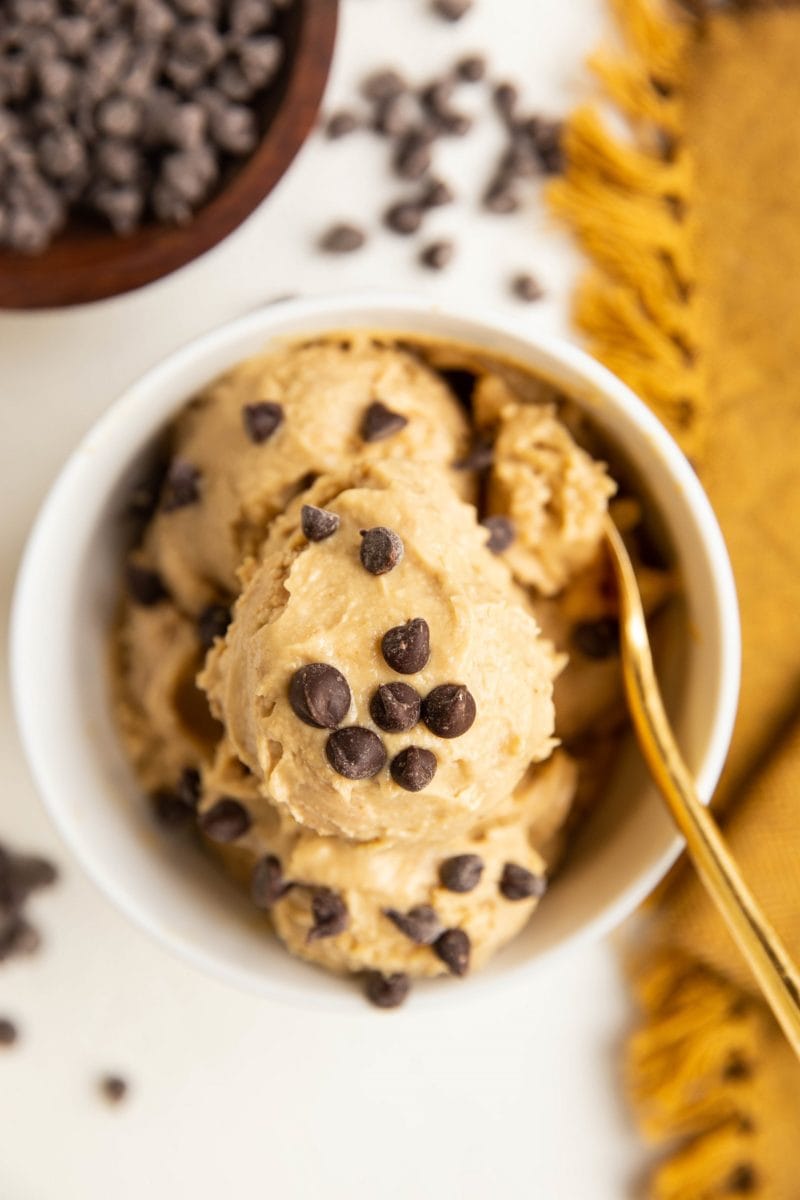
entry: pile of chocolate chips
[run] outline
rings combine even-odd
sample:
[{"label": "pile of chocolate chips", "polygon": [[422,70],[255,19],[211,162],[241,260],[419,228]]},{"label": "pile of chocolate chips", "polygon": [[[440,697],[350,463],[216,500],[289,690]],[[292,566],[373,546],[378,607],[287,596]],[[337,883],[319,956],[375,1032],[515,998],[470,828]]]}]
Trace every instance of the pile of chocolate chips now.
[{"label": "pile of chocolate chips", "polygon": [[145,220],[185,224],[210,195],[229,162],[251,154],[259,137],[257,110],[265,91],[276,79],[284,57],[283,12],[294,0],[10,0],[0,7],[0,245],[25,253],[42,252],[74,212],[101,218],[118,234],[129,234]]},{"label": "pile of chocolate chips", "polygon": [[[17,956],[33,954],[40,946],[40,938],[37,930],[30,922],[26,913],[27,900],[34,891],[54,883],[57,878],[57,870],[52,863],[41,857],[15,853],[0,843],[0,963]],[[9,1018],[1,1017],[0,1022],[0,1045],[12,1045],[17,1039],[17,1028]]]}]

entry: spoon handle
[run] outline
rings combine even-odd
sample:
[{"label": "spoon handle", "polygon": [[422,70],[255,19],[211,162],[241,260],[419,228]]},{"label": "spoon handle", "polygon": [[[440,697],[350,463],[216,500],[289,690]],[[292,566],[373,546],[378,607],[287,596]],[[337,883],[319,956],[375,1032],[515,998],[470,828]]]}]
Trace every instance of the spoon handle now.
[{"label": "spoon handle", "polygon": [[619,587],[622,665],[629,708],[636,736],[652,776],[667,803],[703,885],[715,903],[796,1055],[800,1058],[800,975],[782,942],[747,886],[711,812],[700,801],[689,771],[676,744],[664,707],[655,674],[643,609],[635,574],[622,538],[608,517],[605,530]]}]

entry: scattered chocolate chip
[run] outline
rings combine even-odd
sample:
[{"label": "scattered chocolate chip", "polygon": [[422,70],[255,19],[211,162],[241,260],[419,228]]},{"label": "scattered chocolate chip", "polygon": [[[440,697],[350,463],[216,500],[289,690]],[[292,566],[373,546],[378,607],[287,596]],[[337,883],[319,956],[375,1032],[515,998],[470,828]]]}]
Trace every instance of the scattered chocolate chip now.
[{"label": "scattered chocolate chip", "polygon": [[504,866],[499,884],[499,888],[503,896],[510,901],[517,901],[533,897],[540,898],[544,895],[547,889],[547,880],[545,875],[536,875],[527,869],[518,864],[507,862]]},{"label": "scattered chocolate chip", "polygon": [[344,676],[336,668],[324,663],[311,663],[300,668],[293,674],[289,687],[289,700],[294,713],[307,724],[317,728],[335,729],[342,722],[350,708],[352,699],[350,688]]},{"label": "scattered chocolate chip", "polygon": [[496,214],[504,215],[509,214],[517,210],[519,206],[519,200],[510,181],[503,179],[497,179],[491,183],[484,196],[483,204],[486,209]]},{"label": "scattered chocolate chip", "polygon": [[429,729],[438,736],[449,739],[461,736],[469,730],[476,718],[476,707],[474,698],[467,688],[460,684],[443,684],[433,689],[423,701],[422,710],[422,719]]},{"label": "scattered chocolate chip", "polygon": [[348,135],[358,129],[360,125],[359,118],[350,110],[341,110],[332,114],[328,119],[325,125],[325,135],[332,140],[337,140]]},{"label": "scattered chocolate chip", "polygon": [[546,174],[557,174],[563,171],[565,163],[563,147],[563,124],[558,121],[546,120],[538,118],[535,134],[535,144],[542,168]]},{"label": "scattered chocolate chip", "polygon": [[396,138],[409,134],[414,128],[418,119],[418,108],[413,98],[407,93],[399,93],[379,101],[376,106],[373,126],[376,132],[390,138]]},{"label": "scattered chocolate chip", "polygon": [[448,74],[434,79],[428,84],[421,88],[419,94],[421,102],[430,114],[437,115],[448,108],[454,91],[455,82]]},{"label": "scattered chocolate chip", "polygon": [[414,907],[404,913],[392,908],[384,909],[384,914],[405,936],[417,945],[432,945],[442,933],[443,929],[442,922],[433,908],[429,905],[422,904]]},{"label": "scattered chocolate chip", "polygon": [[374,575],[384,574],[395,568],[403,558],[404,548],[402,540],[394,531],[379,526],[362,532],[362,540],[360,550],[360,557],[362,564],[368,572]]},{"label": "scattered chocolate chip", "polygon": [[619,653],[619,624],[616,618],[608,617],[592,621],[577,623],[572,631],[571,640],[573,647],[586,657],[596,660],[606,659]]},{"label": "scattered chocolate chip", "polygon": [[519,100],[519,89],[511,82],[505,81],[496,85],[493,90],[493,98],[496,108],[503,119],[509,124],[513,121]]},{"label": "scattered chocolate chip", "polygon": [[198,617],[197,626],[199,638],[202,646],[206,651],[210,649],[216,639],[224,637],[232,619],[231,609],[227,605],[213,604],[206,607]]},{"label": "scattered chocolate chip", "polygon": [[250,892],[251,898],[256,907],[263,910],[269,910],[284,896],[291,885],[287,884],[284,880],[280,860],[274,855],[267,855],[258,860],[253,869],[250,882]]},{"label": "scattered chocolate chip", "polygon": [[390,771],[393,781],[407,791],[416,792],[423,790],[430,784],[436,772],[437,766],[437,760],[435,754],[424,748],[412,745],[407,747],[398,753],[390,764]]},{"label": "scattered chocolate chip", "polygon": [[304,535],[310,542],[319,542],[325,540],[331,536],[339,529],[340,519],[337,514],[311,505],[303,505],[301,511],[301,527]]},{"label": "scattered chocolate chip", "polygon": [[346,778],[353,780],[371,778],[380,772],[386,763],[387,755],[383,742],[373,731],[359,726],[351,726],[334,731],[329,737],[326,744],[326,757],[333,769]]},{"label": "scattered chocolate chip", "polygon": [[478,437],[467,455],[453,464],[456,470],[464,470],[485,471],[492,466],[494,458],[494,450],[492,444]]},{"label": "scattered chocolate chip", "polygon": [[432,243],[422,249],[419,257],[422,264],[430,269],[438,271],[447,267],[452,260],[455,252],[455,243],[451,240],[441,240]]},{"label": "scattered chocolate chip", "polygon": [[544,293],[542,288],[537,279],[531,273],[519,273],[514,275],[511,281],[511,289],[514,295],[519,299],[528,303],[534,302],[540,299]]},{"label": "scattered chocolate chip", "polygon": [[41,939],[36,929],[15,910],[8,914],[5,924],[0,925],[0,963],[15,956],[30,955],[37,951],[41,943]]},{"label": "scattered chocolate chip", "polygon": [[199,820],[200,830],[212,841],[223,843],[234,842],[248,831],[251,825],[251,816],[242,803],[231,797],[222,797],[212,807],[201,814]]},{"label": "scattered chocolate chip", "polygon": [[432,160],[431,147],[431,139],[428,133],[416,129],[409,132],[399,141],[393,157],[393,167],[396,173],[400,178],[412,181],[416,181],[422,178],[430,168]]},{"label": "scattered chocolate chip", "polygon": [[337,254],[350,253],[359,249],[364,245],[366,238],[364,231],[360,228],[350,223],[339,222],[331,226],[321,237],[319,243],[320,248],[324,251]]},{"label": "scattered chocolate chip", "polygon": [[198,502],[200,498],[200,488],[201,474],[198,468],[188,461],[182,460],[174,460],[170,466],[166,476],[162,498],[161,507],[163,512],[167,513],[192,504]]},{"label": "scattered chocolate chip", "polygon": [[457,77],[464,82],[479,82],[485,77],[487,64],[484,56],[480,54],[471,54],[463,57],[458,61],[455,68]]},{"label": "scattered chocolate chip", "polygon": [[0,1047],[7,1047],[13,1045],[18,1039],[18,1030],[15,1024],[9,1018],[0,1018]]},{"label": "scattered chocolate chip", "polygon": [[362,81],[361,92],[365,99],[372,101],[379,101],[401,93],[407,90],[407,83],[399,72],[391,68],[385,68],[371,73]]},{"label": "scattered chocolate chip", "polygon": [[401,681],[382,685],[375,691],[370,703],[370,714],[373,720],[383,731],[396,733],[408,731],[419,721],[421,706],[421,697],[413,688]]},{"label": "scattered chocolate chip", "polygon": [[433,949],[436,954],[452,974],[460,977],[465,975],[468,970],[471,946],[468,934],[464,930],[453,928],[443,932],[433,945]]},{"label": "scattered chocolate chip", "polygon": [[308,933],[306,941],[310,942],[338,935],[347,928],[349,919],[346,906],[340,895],[331,889],[321,887],[315,889],[312,897],[311,908],[314,923]]},{"label": "scattered chocolate chip", "polygon": [[158,573],[130,562],[126,568],[126,583],[128,594],[135,603],[144,607],[151,607],[168,598],[169,595]]},{"label": "scattered chocolate chip", "polygon": [[370,1003],[380,1008],[394,1008],[399,1006],[406,1000],[411,988],[411,981],[408,975],[401,973],[395,973],[387,976],[377,971],[367,971],[364,976],[366,996]]},{"label": "scattered chocolate chip", "polygon": [[450,857],[441,863],[439,869],[439,878],[443,887],[450,891],[457,893],[466,893],[472,891],[480,881],[484,866],[482,858],[475,854],[463,854]]},{"label": "scattered chocolate chip", "polygon": [[384,218],[385,224],[393,231],[402,235],[409,235],[415,233],[420,227],[424,213],[424,207],[417,201],[401,201],[391,206],[387,211]]},{"label": "scattered chocolate chip", "polygon": [[120,1076],[114,1074],[110,1074],[102,1077],[99,1082],[100,1090],[104,1098],[111,1104],[119,1104],[127,1095],[129,1090],[129,1086],[126,1080]]},{"label": "scattered chocolate chip", "polygon": [[388,665],[398,673],[408,675],[417,673],[424,668],[430,658],[430,631],[427,622],[421,618],[413,618],[402,625],[390,628],[383,636],[381,643],[382,654]]},{"label": "scattered chocolate chip", "polygon": [[455,196],[449,185],[444,181],[440,179],[433,179],[428,184],[422,197],[422,204],[427,208],[440,207],[451,203],[455,200]]},{"label": "scattered chocolate chip", "polygon": [[367,407],[361,426],[360,433],[362,438],[365,442],[370,443],[383,440],[401,431],[408,423],[408,418],[388,407],[380,401],[375,401]]},{"label": "scattered chocolate chip", "polygon": [[443,19],[448,21],[454,23],[462,19],[470,10],[473,4],[473,0],[431,0],[431,8],[434,13]]},{"label": "scattered chocolate chip", "polygon": [[282,423],[284,419],[284,411],[282,405],[276,402],[264,401],[244,406],[242,412],[243,422],[247,435],[253,443],[260,444],[269,440]]},{"label": "scattered chocolate chip", "polygon": [[508,518],[500,515],[486,517],[481,523],[489,532],[489,537],[486,544],[491,553],[498,555],[505,551],[513,542],[515,535],[514,523]]}]

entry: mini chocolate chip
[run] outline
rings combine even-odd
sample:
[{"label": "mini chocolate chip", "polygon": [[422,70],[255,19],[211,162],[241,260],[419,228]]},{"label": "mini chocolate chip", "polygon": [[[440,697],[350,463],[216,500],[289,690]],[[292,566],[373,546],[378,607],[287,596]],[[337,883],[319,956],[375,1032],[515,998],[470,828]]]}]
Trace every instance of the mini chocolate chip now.
[{"label": "mini chocolate chip", "polygon": [[169,595],[158,572],[130,563],[126,566],[126,585],[129,596],[135,603],[144,607],[151,607],[168,598]]},{"label": "mini chocolate chip", "polygon": [[7,1047],[12,1045],[18,1040],[18,1030],[14,1023],[7,1018],[0,1018],[0,1046]]},{"label": "mini chocolate chip", "polygon": [[542,288],[537,279],[531,273],[518,273],[511,279],[511,289],[514,295],[519,299],[527,303],[534,302],[542,298],[544,293]]},{"label": "mini chocolate chip", "polygon": [[222,797],[209,809],[202,813],[199,819],[199,828],[210,840],[222,843],[229,843],[235,841],[246,833],[251,825],[251,815],[240,801],[231,797]]},{"label": "mini chocolate chip", "polygon": [[510,901],[517,901],[533,897],[540,898],[544,895],[547,889],[547,880],[545,875],[536,875],[526,868],[518,864],[508,862],[504,865],[499,884],[499,888],[503,896]]},{"label": "mini chocolate chip", "polygon": [[369,74],[362,82],[360,90],[365,99],[372,101],[379,101],[406,91],[408,86],[401,74],[392,68],[384,68]]},{"label": "mini chocolate chip", "polygon": [[435,754],[424,748],[412,745],[399,752],[392,761],[390,765],[390,772],[393,779],[403,789],[413,792],[421,791],[430,784],[436,772],[437,766],[437,760]]},{"label": "mini chocolate chip", "polygon": [[499,515],[486,517],[481,523],[490,533],[486,545],[490,552],[497,555],[505,551],[513,542],[515,535],[514,523],[507,517]]},{"label": "mini chocolate chip", "polygon": [[257,445],[269,440],[284,420],[284,411],[281,404],[271,401],[264,401],[244,406],[242,412],[244,427],[249,438]]},{"label": "mini chocolate chip", "polygon": [[175,790],[161,789],[152,794],[151,801],[154,815],[159,824],[167,828],[177,829],[188,825],[195,819],[195,806],[187,805]]},{"label": "mini chocolate chip", "polygon": [[562,142],[563,138],[563,126],[561,122],[557,121],[546,120],[539,118],[536,125],[535,142],[536,148],[542,168],[546,174],[558,174],[564,170],[565,160]]},{"label": "mini chocolate chip", "polygon": [[171,512],[199,501],[201,473],[197,467],[185,460],[174,460],[170,466],[166,476],[161,506],[164,512]]},{"label": "mini chocolate chip", "polygon": [[420,180],[430,168],[432,159],[431,146],[431,140],[427,133],[416,129],[410,131],[398,142],[393,159],[393,167],[397,175],[401,178],[412,181]]},{"label": "mini chocolate chip", "polygon": [[471,54],[463,57],[456,63],[456,73],[459,79],[465,82],[478,82],[484,78],[486,71],[486,59],[483,55],[477,54]]},{"label": "mini chocolate chip", "polygon": [[477,438],[467,455],[453,464],[456,470],[468,470],[483,471],[488,469],[492,466],[494,459],[494,451],[492,443]]},{"label": "mini chocolate chip", "polygon": [[340,110],[329,117],[325,125],[325,132],[328,139],[337,140],[348,135],[356,130],[360,124],[358,117],[352,112],[348,110]]},{"label": "mini chocolate chip", "polygon": [[213,604],[208,606],[203,610],[198,618],[197,627],[201,645],[205,650],[209,650],[216,639],[224,637],[232,618],[231,610],[227,605]]},{"label": "mini chocolate chip", "polygon": [[453,975],[460,976],[466,975],[469,965],[471,943],[468,935],[464,930],[453,928],[443,932],[433,945],[433,950]]},{"label": "mini chocolate chip", "polygon": [[402,625],[391,628],[383,636],[381,643],[383,657],[389,666],[398,673],[407,675],[417,673],[424,668],[430,658],[430,631],[427,622],[421,618],[413,618]]},{"label": "mini chocolate chip", "polygon": [[414,127],[418,117],[417,107],[412,97],[405,92],[385,98],[377,103],[373,123],[374,131],[389,138],[398,138],[411,132]]},{"label": "mini chocolate chip", "polygon": [[462,19],[472,8],[473,0],[431,0],[431,10],[443,19],[453,23]]},{"label": "mini chocolate chip", "polygon": [[508,122],[512,121],[519,99],[519,89],[512,83],[505,81],[496,85],[493,90],[493,99],[496,107],[501,116]]},{"label": "mini chocolate chip", "polygon": [[395,682],[381,685],[374,694],[370,703],[370,714],[373,720],[383,731],[396,733],[404,732],[412,728],[419,720],[421,708],[421,697],[413,688],[403,682]]},{"label": "mini chocolate chip", "polygon": [[384,915],[393,922],[398,929],[415,944],[424,945],[432,945],[442,933],[443,929],[442,923],[435,910],[429,905],[422,904],[414,907],[404,913],[392,908],[384,909]]},{"label": "mini chocolate chip", "polygon": [[109,1103],[116,1104],[120,1103],[126,1096],[129,1090],[129,1086],[126,1080],[119,1076],[114,1074],[110,1074],[102,1077],[99,1083],[101,1092],[103,1096]]},{"label": "mini chocolate chip", "polygon": [[341,775],[349,779],[360,779],[371,778],[380,772],[386,763],[387,755],[382,741],[373,731],[359,726],[351,726],[336,730],[330,735],[326,744],[326,756],[330,765]]},{"label": "mini chocolate chip", "polygon": [[361,531],[362,540],[360,550],[361,563],[370,574],[381,575],[393,570],[403,558],[404,548],[402,539],[393,531],[381,526]]},{"label": "mini chocolate chip", "polygon": [[601,660],[611,657],[619,652],[619,624],[617,618],[608,617],[589,622],[580,622],[573,628],[571,637],[572,645],[586,657],[596,660]]},{"label": "mini chocolate chip", "polygon": [[325,663],[311,663],[300,668],[293,674],[289,687],[289,700],[294,713],[307,724],[317,728],[334,729],[342,722],[351,705],[351,692],[345,677],[335,668]]},{"label": "mini chocolate chip", "polygon": [[424,192],[422,199],[423,205],[427,208],[440,207],[452,203],[456,197],[449,185],[444,181],[440,179],[435,179],[430,181]]},{"label": "mini chocolate chip", "polygon": [[472,891],[480,881],[484,866],[483,860],[477,854],[463,854],[448,858],[441,863],[439,869],[439,878],[443,887],[450,891],[457,893],[466,893]]},{"label": "mini chocolate chip", "polygon": [[301,507],[301,527],[304,535],[310,542],[320,542],[330,537],[339,529],[340,519],[338,515],[318,507],[306,504]]},{"label": "mini chocolate chip", "polygon": [[258,860],[253,869],[250,882],[250,893],[252,901],[259,909],[270,910],[278,900],[283,897],[291,885],[287,884],[284,880],[280,860],[274,855],[267,855]]},{"label": "mini chocolate chip", "polygon": [[424,213],[424,207],[417,201],[401,201],[389,207],[384,218],[385,224],[393,231],[402,235],[409,235],[415,233],[420,227]]},{"label": "mini chocolate chip", "polygon": [[0,963],[11,957],[22,955],[30,955],[37,951],[41,943],[41,938],[36,929],[26,920],[17,914],[12,913],[4,926],[0,926]]},{"label": "mini chocolate chip", "polygon": [[362,439],[367,443],[371,443],[383,440],[399,432],[408,424],[408,418],[388,407],[380,401],[375,401],[370,404],[365,412],[360,431]]},{"label": "mini chocolate chip", "polygon": [[519,206],[519,200],[511,184],[504,179],[498,179],[491,184],[485,193],[483,203],[486,209],[496,214],[506,215],[516,211]]},{"label": "mini chocolate chip", "polygon": [[396,973],[386,976],[377,971],[367,971],[364,976],[366,996],[370,1003],[381,1008],[394,1008],[399,1006],[406,1000],[411,988],[411,981],[408,975],[401,973]]},{"label": "mini chocolate chip", "polygon": [[338,935],[348,927],[348,914],[346,906],[340,895],[331,889],[324,887],[314,889],[311,904],[312,915],[314,922],[306,937],[309,942]]},{"label": "mini chocolate chip", "polygon": [[359,249],[364,245],[366,237],[362,229],[350,223],[340,222],[331,226],[322,236],[319,241],[319,246],[323,251],[336,254],[351,253]]},{"label": "mini chocolate chip", "polygon": [[461,736],[469,730],[476,718],[476,707],[474,698],[467,688],[460,684],[443,684],[433,689],[423,701],[422,710],[422,719],[431,731],[442,738],[453,738]]},{"label": "mini chocolate chip", "polygon": [[451,240],[444,239],[430,244],[422,249],[420,253],[420,262],[432,270],[442,270],[447,267],[452,260],[455,252],[455,243]]}]

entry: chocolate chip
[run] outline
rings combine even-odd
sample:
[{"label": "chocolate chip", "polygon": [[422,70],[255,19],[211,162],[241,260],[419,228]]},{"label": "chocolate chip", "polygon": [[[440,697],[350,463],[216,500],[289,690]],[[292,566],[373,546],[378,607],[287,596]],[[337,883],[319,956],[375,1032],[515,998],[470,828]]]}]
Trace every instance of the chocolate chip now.
[{"label": "chocolate chip", "polygon": [[550,121],[539,118],[537,122],[535,137],[535,144],[542,168],[546,174],[558,174],[564,170],[565,162],[563,147],[563,124],[558,121]]},{"label": "chocolate chip", "polygon": [[453,393],[458,401],[467,412],[471,412],[472,408],[474,391],[477,380],[474,372],[465,369],[454,368],[450,369],[442,369],[439,373]]},{"label": "chocolate chip", "polygon": [[407,83],[399,72],[391,68],[385,68],[371,73],[362,81],[361,92],[365,99],[372,101],[379,101],[398,94],[407,90]]},{"label": "chocolate chip", "polygon": [[170,466],[166,476],[161,505],[163,512],[171,512],[199,501],[201,473],[197,467],[185,460],[174,460]]},{"label": "chocolate chip", "polygon": [[619,653],[619,624],[617,618],[608,617],[589,622],[581,622],[575,625],[572,631],[571,640],[573,647],[586,657],[595,660],[602,660]]},{"label": "chocolate chip", "polygon": [[317,728],[335,729],[342,721],[349,710],[352,698],[349,686],[344,676],[335,668],[325,663],[311,663],[300,668],[293,674],[289,687],[289,700],[294,713],[307,724]]},{"label": "chocolate chip", "polygon": [[154,815],[159,824],[166,828],[176,829],[188,826],[194,820],[195,814],[194,808],[187,806],[174,790],[162,789],[152,794],[151,801]]},{"label": "chocolate chip", "polygon": [[99,1084],[102,1095],[110,1104],[118,1104],[125,1098],[129,1090],[129,1086],[126,1080],[120,1076],[114,1074],[110,1074],[102,1077]]},{"label": "chocolate chip", "polygon": [[498,111],[505,121],[510,123],[514,117],[519,98],[519,90],[513,83],[505,81],[496,85],[493,90],[493,100]]},{"label": "chocolate chip", "polygon": [[360,124],[358,117],[352,112],[348,110],[340,110],[329,117],[325,126],[325,132],[327,137],[332,140],[337,140],[348,135],[358,129]]},{"label": "chocolate chip", "polygon": [[18,1030],[14,1023],[7,1018],[0,1018],[0,1046],[5,1047],[13,1045],[18,1039]]},{"label": "chocolate chip", "polygon": [[513,542],[515,535],[515,529],[512,521],[505,516],[497,515],[485,518],[481,523],[489,532],[489,537],[486,544],[490,552],[497,555],[505,551]]},{"label": "chocolate chip", "polygon": [[517,901],[533,897],[540,898],[544,895],[547,889],[547,880],[545,876],[535,874],[518,864],[508,862],[504,865],[499,885],[499,889],[505,898],[512,901]]},{"label": "chocolate chip", "polygon": [[320,249],[327,252],[338,254],[355,252],[364,245],[366,238],[364,231],[353,224],[340,222],[331,226],[322,236],[319,241]]},{"label": "chocolate chip", "polygon": [[413,181],[421,179],[430,168],[432,159],[431,148],[431,139],[428,134],[419,130],[412,130],[403,137],[398,144],[393,159],[393,167],[397,175],[401,178]]},{"label": "chocolate chip", "polygon": [[433,950],[453,975],[464,976],[468,971],[471,946],[468,934],[464,930],[453,928],[443,932],[433,945]]},{"label": "chocolate chip", "polygon": [[486,71],[486,60],[484,56],[479,54],[471,54],[463,57],[457,62],[455,70],[459,79],[465,82],[478,82],[484,78]]},{"label": "chocolate chip", "polygon": [[158,573],[130,562],[126,568],[126,585],[129,596],[135,603],[144,607],[151,607],[168,598],[168,593]]},{"label": "chocolate chip", "polygon": [[301,511],[301,527],[304,535],[310,542],[320,542],[330,537],[338,530],[340,523],[339,515],[311,505],[303,505]]},{"label": "chocolate chip", "polygon": [[456,22],[462,19],[472,8],[473,0],[431,0],[431,8],[434,13],[444,19],[450,22]]},{"label": "chocolate chip", "polygon": [[388,407],[380,401],[375,401],[370,404],[366,410],[362,423],[360,432],[362,438],[365,442],[370,443],[383,440],[401,431],[408,423],[408,418]]},{"label": "chocolate chip", "polygon": [[438,736],[449,739],[461,736],[469,730],[476,718],[476,707],[474,698],[467,688],[460,684],[443,684],[433,689],[423,701],[422,710],[422,719],[429,729]]},{"label": "chocolate chip", "polygon": [[483,860],[477,854],[463,854],[448,858],[441,863],[439,869],[439,878],[443,887],[452,892],[459,893],[466,893],[472,891],[480,881],[484,866]]},{"label": "chocolate chip", "polygon": [[452,260],[455,252],[455,243],[451,240],[441,240],[424,247],[420,253],[420,262],[430,269],[439,271],[447,267]]},{"label": "chocolate chip", "polygon": [[307,941],[310,942],[338,935],[347,928],[349,919],[346,906],[340,895],[331,889],[325,887],[315,888],[312,898],[311,907],[313,919],[313,924],[307,935]]},{"label": "chocolate chip", "polygon": [[377,726],[387,732],[404,732],[410,729],[419,721],[421,706],[421,697],[413,688],[403,682],[394,682],[380,686],[374,694],[370,703],[370,715]]},{"label": "chocolate chip", "polygon": [[442,923],[436,912],[431,906],[423,904],[414,907],[404,913],[392,908],[384,909],[384,915],[393,922],[398,929],[415,944],[422,945],[432,945],[442,933],[443,929]]},{"label": "chocolate chip", "polygon": [[517,210],[519,206],[519,200],[513,189],[511,183],[502,178],[491,183],[484,196],[483,204],[486,209],[496,214],[504,215],[509,214]]},{"label": "chocolate chip", "polygon": [[199,819],[199,828],[210,840],[221,843],[234,842],[248,831],[252,823],[250,815],[242,803],[231,797],[222,797],[209,809],[202,813]]},{"label": "chocolate chip", "polygon": [[380,1008],[394,1008],[399,1006],[406,1000],[411,988],[411,981],[408,975],[401,973],[396,973],[386,976],[377,971],[367,971],[364,976],[366,998],[374,1005]]},{"label": "chocolate chip", "polygon": [[200,773],[196,768],[188,767],[183,769],[176,788],[176,795],[191,811],[196,811],[201,795],[201,778]]},{"label": "chocolate chip", "polygon": [[421,791],[430,784],[436,772],[437,766],[437,760],[435,754],[424,748],[412,745],[399,752],[392,761],[390,765],[390,772],[393,779],[403,789],[413,792]]},{"label": "chocolate chip", "polygon": [[511,289],[514,295],[521,300],[528,303],[534,302],[542,297],[544,293],[542,287],[534,276],[528,273],[519,273],[514,276],[511,281]]},{"label": "chocolate chip", "polygon": [[216,639],[224,637],[232,619],[231,609],[227,606],[218,604],[213,604],[208,606],[203,610],[198,618],[197,627],[201,644],[204,649],[209,650]]},{"label": "chocolate chip", "polygon": [[456,470],[466,470],[485,471],[492,466],[494,459],[494,450],[492,444],[478,437],[473,444],[469,452],[463,459],[457,461],[453,464]]},{"label": "chocolate chip", "polygon": [[380,738],[371,730],[358,726],[351,726],[336,730],[330,735],[326,744],[326,756],[331,766],[341,775],[350,780],[371,778],[380,772],[386,763],[387,756],[385,748]]},{"label": "chocolate chip", "polygon": [[374,575],[384,574],[395,568],[403,558],[404,548],[402,539],[393,531],[381,526],[361,531],[362,540],[360,550],[360,557],[362,564],[368,572]]},{"label": "chocolate chip", "polygon": [[381,643],[383,657],[391,668],[401,674],[413,674],[422,670],[428,662],[430,655],[430,631],[427,622],[421,618],[413,618],[402,625],[390,628],[383,636]]},{"label": "chocolate chip", "polygon": [[17,914],[13,914],[4,926],[0,926],[0,963],[11,957],[34,954],[41,944],[41,939],[36,929],[26,920]]},{"label": "chocolate chip", "polygon": [[412,131],[418,118],[418,109],[412,97],[406,93],[401,93],[386,98],[378,102],[373,123],[375,131],[387,137],[395,138],[403,136]]},{"label": "chocolate chip", "polygon": [[248,436],[254,443],[259,444],[269,440],[284,420],[284,411],[281,404],[270,401],[264,401],[244,406],[242,413],[244,426]]},{"label": "chocolate chip", "polygon": [[438,207],[452,203],[456,197],[449,185],[444,181],[440,179],[435,179],[430,181],[423,195],[422,200],[423,205],[427,208]]},{"label": "chocolate chip", "polygon": [[387,211],[384,218],[385,224],[393,231],[402,235],[409,235],[415,233],[420,227],[424,213],[424,207],[417,201],[401,201],[391,206]]},{"label": "chocolate chip", "polygon": [[251,898],[256,907],[263,910],[270,910],[278,900],[284,896],[291,885],[284,881],[280,860],[274,855],[267,855],[258,860],[253,869],[250,882],[250,892]]},{"label": "chocolate chip", "polygon": [[734,1195],[748,1195],[754,1193],[759,1185],[759,1178],[753,1167],[747,1163],[741,1163],[730,1173],[724,1183],[724,1193]]}]

